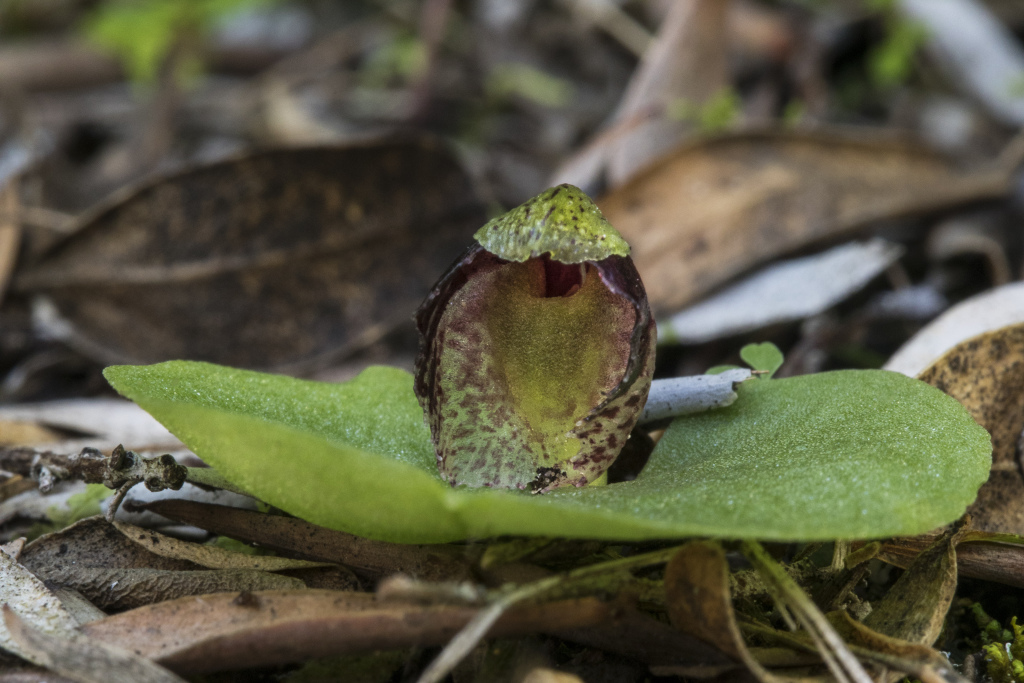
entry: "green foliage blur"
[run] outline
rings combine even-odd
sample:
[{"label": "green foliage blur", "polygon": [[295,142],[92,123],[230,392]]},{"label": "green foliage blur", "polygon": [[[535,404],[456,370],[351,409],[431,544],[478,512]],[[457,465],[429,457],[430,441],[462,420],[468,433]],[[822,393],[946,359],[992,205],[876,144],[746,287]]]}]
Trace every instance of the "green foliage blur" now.
[{"label": "green foliage blur", "polygon": [[97,7],[83,22],[81,29],[86,38],[96,45],[115,54],[123,63],[132,81],[141,85],[155,82],[166,58],[178,47],[183,51],[176,65],[176,77],[186,79],[199,71],[198,41],[227,16],[244,10],[269,6],[278,0],[108,0]]},{"label": "green foliage blur", "polygon": [[49,522],[34,524],[26,534],[26,538],[32,540],[42,535],[60,530],[85,518],[101,514],[101,502],[112,495],[112,491],[102,484],[88,484],[84,492],[73,495],[68,498],[66,507],[52,506],[48,512]]}]

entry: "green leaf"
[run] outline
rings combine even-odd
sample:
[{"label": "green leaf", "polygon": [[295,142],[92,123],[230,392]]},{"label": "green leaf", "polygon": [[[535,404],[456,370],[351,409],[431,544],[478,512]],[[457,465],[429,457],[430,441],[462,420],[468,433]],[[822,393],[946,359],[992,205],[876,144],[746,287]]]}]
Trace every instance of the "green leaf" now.
[{"label": "green leaf", "polygon": [[770,379],[781,366],[784,360],[784,356],[777,346],[769,342],[758,344],[748,344],[741,349],[740,356],[754,371],[767,372],[766,379]]},{"label": "green leaf", "polygon": [[508,534],[632,540],[692,536],[794,540],[883,537],[921,533],[959,517],[989,474],[991,448],[989,436],[954,399],[919,381],[886,371],[844,371],[740,385],[738,401],[726,409],[675,419],[636,481],[532,495],[515,491],[451,489],[440,481],[427,431],[407,372],[375,366],[344,385],[320,383],[178,360],[151,366],[114,366],[104,374],[118,391],[140,404],[225,476],[272,504],[311,522],[373,538],[404,542],[434,542]]}]

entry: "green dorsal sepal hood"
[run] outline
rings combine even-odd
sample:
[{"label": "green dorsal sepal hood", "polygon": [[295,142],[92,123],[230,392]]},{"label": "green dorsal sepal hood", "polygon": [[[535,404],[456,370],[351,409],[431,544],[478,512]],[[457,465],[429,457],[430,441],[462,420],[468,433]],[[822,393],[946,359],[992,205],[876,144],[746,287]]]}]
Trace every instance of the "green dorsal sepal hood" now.
[{"label": "green dorsal sepal hood", "polygon": [[604,217],[600,210],[582,190],[567,183],[546,190],[518,207],[488,222],[473,237],[489,252],[507,261],[521,262],[547,253],[556,261],[568,264],[602,260],[610,256],[629,256],[630,247],[617,231]]}]

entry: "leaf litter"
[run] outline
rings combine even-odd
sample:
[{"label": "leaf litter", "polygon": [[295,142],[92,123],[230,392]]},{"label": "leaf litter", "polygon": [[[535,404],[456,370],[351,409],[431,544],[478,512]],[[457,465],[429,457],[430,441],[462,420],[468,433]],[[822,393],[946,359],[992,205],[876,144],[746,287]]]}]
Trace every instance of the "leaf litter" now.
[{"label": "leaf litter", "polygon": [[[55,120],[104,121],[99,139],[83,125],[3,191],[17,209],[1,216],[3,276],[16,272],[0,308],[0,365],[8,374],[0,395],[48,397],[101,392],[97,368],[42,335],[56,335],[92,358],[141,361],[185,357],[308,373],[362,353],[328,376],[345,380],[370,361],[412,366],[407,314],[483,217],[481,197],[511,207],[543,188],[543,179],[575,150],[614,160],[613,181],[625,183],[601,201],[630,242],[663,320],[782,255],[800,256],[851,237],[880,236],[904,252],[874,264],[866,282],[838,287],[830,272],[809,275],[795,290],[806,301],[834,286],[846,292],[827,302],[757,321],[782,303],[770,296],[712,337],[696,322],[658,352],[659,376],[701,375],[709,366],[748,362],[762,379],[721,385],[730,416],[759,391],[788,392],[766,378],[836,367],[878,367],[916,328],[951,302],[1012,278],[1019,271],[1017,234],[958,211],[981,200],[997,214],[1011,204],[1015,146],[965,99],[912,80],[884,92],[832,72],[853,61],[870,70],[901,53],[915,73],[953,40],[969,42],[984,34],[940,24],[921,55],[896,11],[916,11],[912,2],[851,15],[761,3],[711,1],[699,22],[632,3],[597,16],[570,4],[504,10],[426,3],[421,21],[396,4],[385,21],[338,33],[249,83],[255,126],[225,143],[236,150],[300,139],[334,140],[316,149],[251,151],[215,163],[191,150],[219,146],[239,113],[236,83],[219,80],[213,98],[207,82],[147,107],[113,93],[120,115],[62,93],[26,120],[50,130]],[[730,541],[677,553],[666,569],[647,567],[572,589],[566,573],[659,549],[663,541],[496,539],[410,545],[371,540],[312,525],[246,498],[259,512],[171,500],[137,502],[144,538],[131,539],[98,517],[19,546],[16,536],[77,488],[73,480],[7,500],[2,515],[11,555],[38,575],[66,572],[69,584],[47,589],[102,638],[123,624],[145,653],[187,671],[252,666],[251,647],[276,666],[352,647],[348,660],[322,661],[321,679],[352,679],[360,660],[386,678],[425,670],[435,651],[486,610],[508,580],[520,586],[550,578],[570,593],[515,607],[498,618],[494,642],[471,650],[454,680],[542,680],[574,670],[573,680],[642,680],[648,673],[735,676],[745,663],[762,680],[822,677],[829,659],[838,678],[860,676],[842,649],[820,646],[839,634],[872,677],[960,680],[938,648],[949,651],[971,681],[983,665],[973,621],[964,626],[951,590],[986,599],[981,584],[1021,585],[1024,572],[1014,506],[1019,490],[993,484],[1013,473],[1019,429],[1014,353],[999,360],[998,346],[1017,347],[1014,284],[974,310],[995,315],[979,328],[963,322],[914,369],[959,400],[996,439],[995,463],[969,527],[867,544],[847,557],[848,542],[814,543],[765,545],[798,587],[760,557],[761,576],[745,567],[740,546]],[[107,419],[97,402],[97,417],[57,421],[48,408],[0,426],[15,446],[44,446],[60,460],[90,445],[108,454],[116,445],[197,466],[193,456]],[[279,577],[309,586],[296,591],[235,590],[195,599],[183,583],[150,595],[168,600],[106,616],[71,586],[91,576],[114,581],[263,571],[273,563]],[[114,680],[138,664],[77,637],[40,638],[22,614],[21,643],[28,657],[83,680]],[[185,170],[136,182],[139,163],[118,164],[118,154],[141,138],[123,133],[126,120],[156,110],[149,120],[182,122],[156,146],[192,159]],[[471,173],[436,143],[351,141],[382,121],[418,130],[456,119],[472,134],[445,129]],[[701,615],[723,626],[704,643],[667,622],[683,593],[703,585],[715,596]],[[945,75],[995,110],[1014,88],[982,88],[991,71],[939,59],[926,82]],[[953,153],[951,158],[887,135],[850,136],[832,125],[853,121],[911,128]],[[656,422],[634,433],[653,463],[679,444],[680,428],[663,435]],[[345,248],[355,261],[314,253],[334,242],[301,242],[323,224],[363,243]],[[421,28],[426,71],[402,71],[399,50]],[[473,81],[490,98],[465,115],[467,73],[478,80],[504,73],[502,86]],[[75,217],[64,212],[128,178],[134,187]],[[375,165],[398,147],[423,163],[421,175]],[[563,106],[537,100],[540,86],[561,80],[578,94]],[[451,32],[478,44],[472,70],[461,67],[470,51],[436,26],[446,20],[474,30]],[[11,495],[37,484],[29,468],[0,475]],[[614,40],[641,54],[657,24],[658,42],[637,70]],[[418,599],[396,597],[397,572],[413,573]],[[822,477],[840,477],[844,453],[837,451],[818,464]],[[322,628],[327,623],[368,630],[372,645]],[[990,22],[988,52],[1006,52],[1008,32]],[[868,26],[868,54],[853,53],[843,38]],[[321,470],[303,472],[311,497],[328,496]],[[345,608],[322,619],[312,600],[336,595]],[[365,498],[377,513],[404,496],[392,490]],[[329,207],[333,184],[365,210]],[[408,212],[407,188],[416,201],[435,200],[436,213]],[[407,277],[398,288],[362,277],[401,271]],[[767,340],[788,351],[786,361],[772,353],[743,346]],[[692,131],[731,123],[717,138],[683,138]],[[326,312],[298,290],[315,287],[332,308]],[[9,139],[6,112],[0,136],[5,152],[31,137]],[[302,443],[286,439],[281,460],[302,454]],[[989,10],[964,0],[968,25]],[[822,623],[800,593],[814,597],[832,625]],[[200,543],[215,536],[218,544],[248,551],[226,554]],[[702,45],[714,51],[713,68],[699,69]],[[882,562],[906,568],[899,579],[885,578]],[[267,604],[288,612],[278,623],[261,612]],[[754,458],[744,464],[762,478],[768,462]],[[27,245],[12,262],[11,234]],[[471,603],[453,603],[452,594],[485,596]],[[685,420],[691,426],[715,420],[711,412]],[[218,620],[226,615],[243,619],[237,631]],[[276,233],[292,250],[260,241]],[[329,163],[363,154],[368,164]],[[493,561],[495,543],[515,550]],[[751,132],[763,121],[789,128]],[[292,626],[309,644],[286,640]],[[509,56],[534,66],[507,69]],[[210,144],[210,112],[220,128]],[[297,309],[259,304],[289,300]],[[619,98],[632,72],[631,97]],[[176,92],[170,76],[159,92]],[[388,654],[365,654],[382,643]]]}]

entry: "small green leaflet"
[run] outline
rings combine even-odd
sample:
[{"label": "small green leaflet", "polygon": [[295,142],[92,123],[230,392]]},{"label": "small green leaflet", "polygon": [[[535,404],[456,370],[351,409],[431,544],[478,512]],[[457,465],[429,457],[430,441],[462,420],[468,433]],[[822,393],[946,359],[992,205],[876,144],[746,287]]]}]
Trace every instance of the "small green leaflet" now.
[{"label": "small green leaflet", "polygon": [[784,356],[777,346],[770,342],[766,342],[758,344],[748,344],[741,349],[740,356],[753,370],[768,373],[763,378],[770,379],[784,362]]},{"label": "small green leaflet", "polygon": [[779,540],[859,539],[923,533],[959,517],[987,478],[992,456],[989,436],[954,399],[917,380],[886,371],[842,371],[740,385],[738,401],[728,408],[676,419],[654,451],[646,468],[635,482],[557,490],[540,496],[514,491],[452,489],[442,482],[408,372],[375,366],[345,384],[319,383],[193,362],[176,361],[149,366],[114,366],[104,375],[117,390],[146,409],[224,476],[271,504],[314,523],[376,539],[413,543],[438,542],[505,534],[631,540],[693,536]]}]

